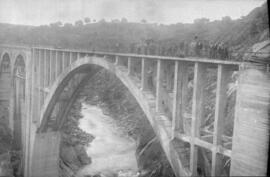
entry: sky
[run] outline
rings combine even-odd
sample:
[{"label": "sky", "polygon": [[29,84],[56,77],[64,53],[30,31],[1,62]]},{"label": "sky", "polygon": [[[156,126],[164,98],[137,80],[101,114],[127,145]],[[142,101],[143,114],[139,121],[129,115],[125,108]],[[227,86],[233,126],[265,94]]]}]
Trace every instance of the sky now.
[{"label": "sky", "polygon": [[267,0],[0,0],[0,23],[6,23],[30,25],[46,25],[57,21],[73,23],[77,20],[83,19],[86,17],[97,20],[103,19],[110,21],[113,19],[120,19],[124,17],[131,22],[139,22],[144,19],[152,23],[172,24],[173,23],[192,23],[194,19],[205,17],[211,20],[218,20],[225,16],[229,16],[233,19],[236,19],[246,15],[253,9],[262,5]]}]

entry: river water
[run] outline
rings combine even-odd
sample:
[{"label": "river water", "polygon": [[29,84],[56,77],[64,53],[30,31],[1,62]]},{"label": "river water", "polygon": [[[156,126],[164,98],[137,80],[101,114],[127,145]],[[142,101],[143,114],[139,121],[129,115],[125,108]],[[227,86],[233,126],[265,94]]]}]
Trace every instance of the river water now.
[{"label": "river water", "polygon": [[103,176],[108,177],[112,176],[131,177],[136,176],[137,170],[137,164],[135,155],[136,147],[135,141],[128,137],[123,135],[120,130],[116,125],[113,119],[103,114],[102,110],[99,107],[85,104],[83,102],[82,107],[82,114],[84,118],[80,119],[79,126],[81,129],[95,136],[95,139],[91,142],[87,148],[87,153],[92,159],[92,163],[86,166],[79,171],[78,176],[82,177],[85,175],[89,175],[100,174]]}]

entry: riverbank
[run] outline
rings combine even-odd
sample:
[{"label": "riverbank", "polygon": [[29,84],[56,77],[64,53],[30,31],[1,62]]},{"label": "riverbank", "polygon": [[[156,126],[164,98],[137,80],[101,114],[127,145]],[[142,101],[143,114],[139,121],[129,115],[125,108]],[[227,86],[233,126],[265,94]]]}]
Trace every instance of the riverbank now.
[{"label": "riverbank", "polygon": [[79,121],[82,117],[81,112],[80,114],[81,106],[81,102],[82,102],[81,98],[78,98],[73,105],[63,126],[61,130],[62,134],[62,141],[60,147],[60,153],[61,163],[60,168],[62,169],[62,173],[66,175],[66,173],[71,176],[76,174],[78,171],[80,169],[87,165],[91,164],[92,160],[90,159],[92,158],[87,155],[86,148],[88,144],[92,142],[95,137],[92,135],[80,129],[78,125],[79,125]]}]

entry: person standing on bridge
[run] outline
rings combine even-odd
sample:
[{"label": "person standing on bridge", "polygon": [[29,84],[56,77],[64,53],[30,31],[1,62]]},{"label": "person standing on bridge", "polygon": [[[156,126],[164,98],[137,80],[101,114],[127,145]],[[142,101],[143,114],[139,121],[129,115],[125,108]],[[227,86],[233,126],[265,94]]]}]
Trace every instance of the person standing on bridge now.
[{"label": "person standing on bridge", "polygon": [[191,53],[190,52],[191,56],[197,56],[198,48],[197,41],[198,43],[198,38],[199,37],[195,36],[193,41],[190,43]]},{"label": "person standing on bridge", "polygon": [[213,59],[214,57],[214,46],[213,42],[210,42],[209,49],[209,56],[208,54],[209,58]]},{"label": "person standing on bridge", "polygon": [[224,46],[224,50],[223,48],[224,52],[224,59],[227,60],[229,59],[229,53],[228,46],[225,42]]}]

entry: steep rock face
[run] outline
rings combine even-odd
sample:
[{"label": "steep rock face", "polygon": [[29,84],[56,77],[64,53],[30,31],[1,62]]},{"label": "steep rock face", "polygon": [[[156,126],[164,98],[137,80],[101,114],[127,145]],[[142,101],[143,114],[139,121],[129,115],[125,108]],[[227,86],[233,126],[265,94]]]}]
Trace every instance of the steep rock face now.
[{"label": "steep rock face", "polygon": [[87,154],[84,147],[83,146],[79,144],[74,146],[69,144],[63,144],[61,145],[60,156],[63,162],[69,166],[74,172],[77,172],[83,166],[91,163],[91,159]]},{"label": "steep rock face", "polygon": [[91,163],[91,157],[88,156],[86,151],[86,147],[85,146],[89,144],[94,138],[92,135],[85,132],[78,127],[78,123],[80,118],[82,118],[81,113],[80,115],[81,107],[81,103],[80,96],[75,102],[72,107],[70,111],[66,121],[63,127],[62,128],[62,141],[60,149],[60,157],[63,162],[74,174],[81,168],[86,165]]},{"label": "steep rock face", "polygon": [[82,165],[86,165],[91,163],[91,158],[89,157],[88,156],[84,146],[80,144],[76,145],[75,144],[74,148],[78,158],[81,164]]},{"label": "steep rock face", "polygon": [[66,163],[69,164],[69,165],[73,171],[77,171],[81,166],[81,165],[76,152],[73,146],[67,145],[63,145],[61,148],[60,155],[61,159]]}]

